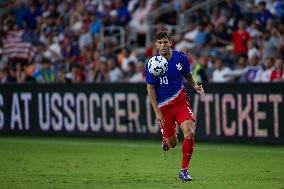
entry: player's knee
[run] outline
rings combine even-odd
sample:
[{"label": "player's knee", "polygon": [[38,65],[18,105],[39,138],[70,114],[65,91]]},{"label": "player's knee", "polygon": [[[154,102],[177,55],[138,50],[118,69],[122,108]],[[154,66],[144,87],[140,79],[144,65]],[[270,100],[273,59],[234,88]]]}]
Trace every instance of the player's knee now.
[{"label": "player's knee", "polygon": [[167,145],[171,148],[174,148],[175,147],[177,143],[174,142]]},{"label": "player's knee", "polygon": [[194,137],[194,133],[193,126],[194,125],[193,121],[189,120],[187,120],[187,121],[182,124],[184,124],[182,128],[183,130],[184,138],[191,139]]},{"label": "player's knee", "polygon": [[171,148],[173,148],[177,145],[177,141],[175,140],[173,140],[171,146]]},{"label": "player's knee", "polygon": [[173,140],[168,140],[167,143],[170,148],[174,148],[177,144],[177,139],[171,139]]},{"label": "player's knee", "polygon": [[191,139],[194,137],[194,133],[192,127],[188,127],[184,132],[184,138]]}]

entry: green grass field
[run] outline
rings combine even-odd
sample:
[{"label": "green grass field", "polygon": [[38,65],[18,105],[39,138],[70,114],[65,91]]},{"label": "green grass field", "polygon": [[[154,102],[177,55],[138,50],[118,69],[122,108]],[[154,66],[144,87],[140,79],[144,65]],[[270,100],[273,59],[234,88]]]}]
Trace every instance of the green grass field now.
[{"label": "green grass field", "polygon": [[272,146],[262,146],[228,145],[201,143],[197,143],[193,157],[191,167],[191,174],[194,180],[191,182],[182,182],[177,178],[180,167],[181,157],[181,145],[168,151],[166,160],[160,146],[160,142],[156,141],[115,140],[97,139],[61,138],[35,138],[13,137],[0,137],[0,189],[17,188],[77,188],[92,188],[105,189],[109,188],[118,189],[138,189],[143,188],[147,189],[158,188],[164,189],[169,188],[214,188],[218,189],[241,188],[247,188],[284,189],[284,148]]}]

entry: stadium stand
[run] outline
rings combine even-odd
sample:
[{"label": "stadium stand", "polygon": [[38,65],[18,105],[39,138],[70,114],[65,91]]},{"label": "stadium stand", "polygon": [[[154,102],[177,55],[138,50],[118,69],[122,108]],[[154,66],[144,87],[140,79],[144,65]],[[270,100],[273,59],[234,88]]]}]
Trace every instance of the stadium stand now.
[{"label": "stadium stand", "polygon": [[0,15],[1,13],[0,26],[1,41],[0,46],[0,79],[1,83],[23,83],[28,82],[51,83],[95,83],[128,82],[144,82],[144,62],[156,53],[152,37],[155,32],[166,28],[173,33],[174,45],[173,47],[186,53],[192,65],[194,76],[201,82],[275,82],[284,81],[283,67],[284,51],[284,0],[255,0],[245,1],[225,0],[221,1],[203,0],[111,0],[65,0],[61,1],[57,0],[9,0],[1,1]]}]

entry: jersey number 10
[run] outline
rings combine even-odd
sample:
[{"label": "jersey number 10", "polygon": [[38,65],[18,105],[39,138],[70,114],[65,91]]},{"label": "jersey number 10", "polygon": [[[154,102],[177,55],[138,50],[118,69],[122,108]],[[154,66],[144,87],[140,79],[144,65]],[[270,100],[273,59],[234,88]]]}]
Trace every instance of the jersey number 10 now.
[{"label": "jersey number 10", "polygon": [[164,84],[168,84],[168,79],[165,75],[164,77],[160,77],[160,85]]}]

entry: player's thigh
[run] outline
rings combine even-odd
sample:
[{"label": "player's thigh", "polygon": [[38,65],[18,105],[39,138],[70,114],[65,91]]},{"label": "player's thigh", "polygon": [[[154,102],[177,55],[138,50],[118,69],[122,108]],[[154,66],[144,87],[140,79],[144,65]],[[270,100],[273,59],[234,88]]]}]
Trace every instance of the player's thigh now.
[{"label": "player's thigh", "polygon": [[191,106],[189,102],[185,101],[186,102],[183,102],[176,107],[175,115],[176,123],[177,121],[178,125],[180,125],[186,120],[193,120],[191,121],[195,122],[194,114],[192,110]]},{"label": "player's thigh", "polygon": [[164,123],[165,124],[161,125],[161,130],[164,138],[170,138],[176,134],[175,118],[173,112],[170,110],[161,109],[164,119]]},{"label": "player's thigh", "polygon": [[187,102],[185,102],[178,107],[177,106],[176,116],[176,120],[177,122],[180,126],[182,130],[185,137],[192,137],[194,133],[194,123],[195,121],[193,112],[189,103]]}]

